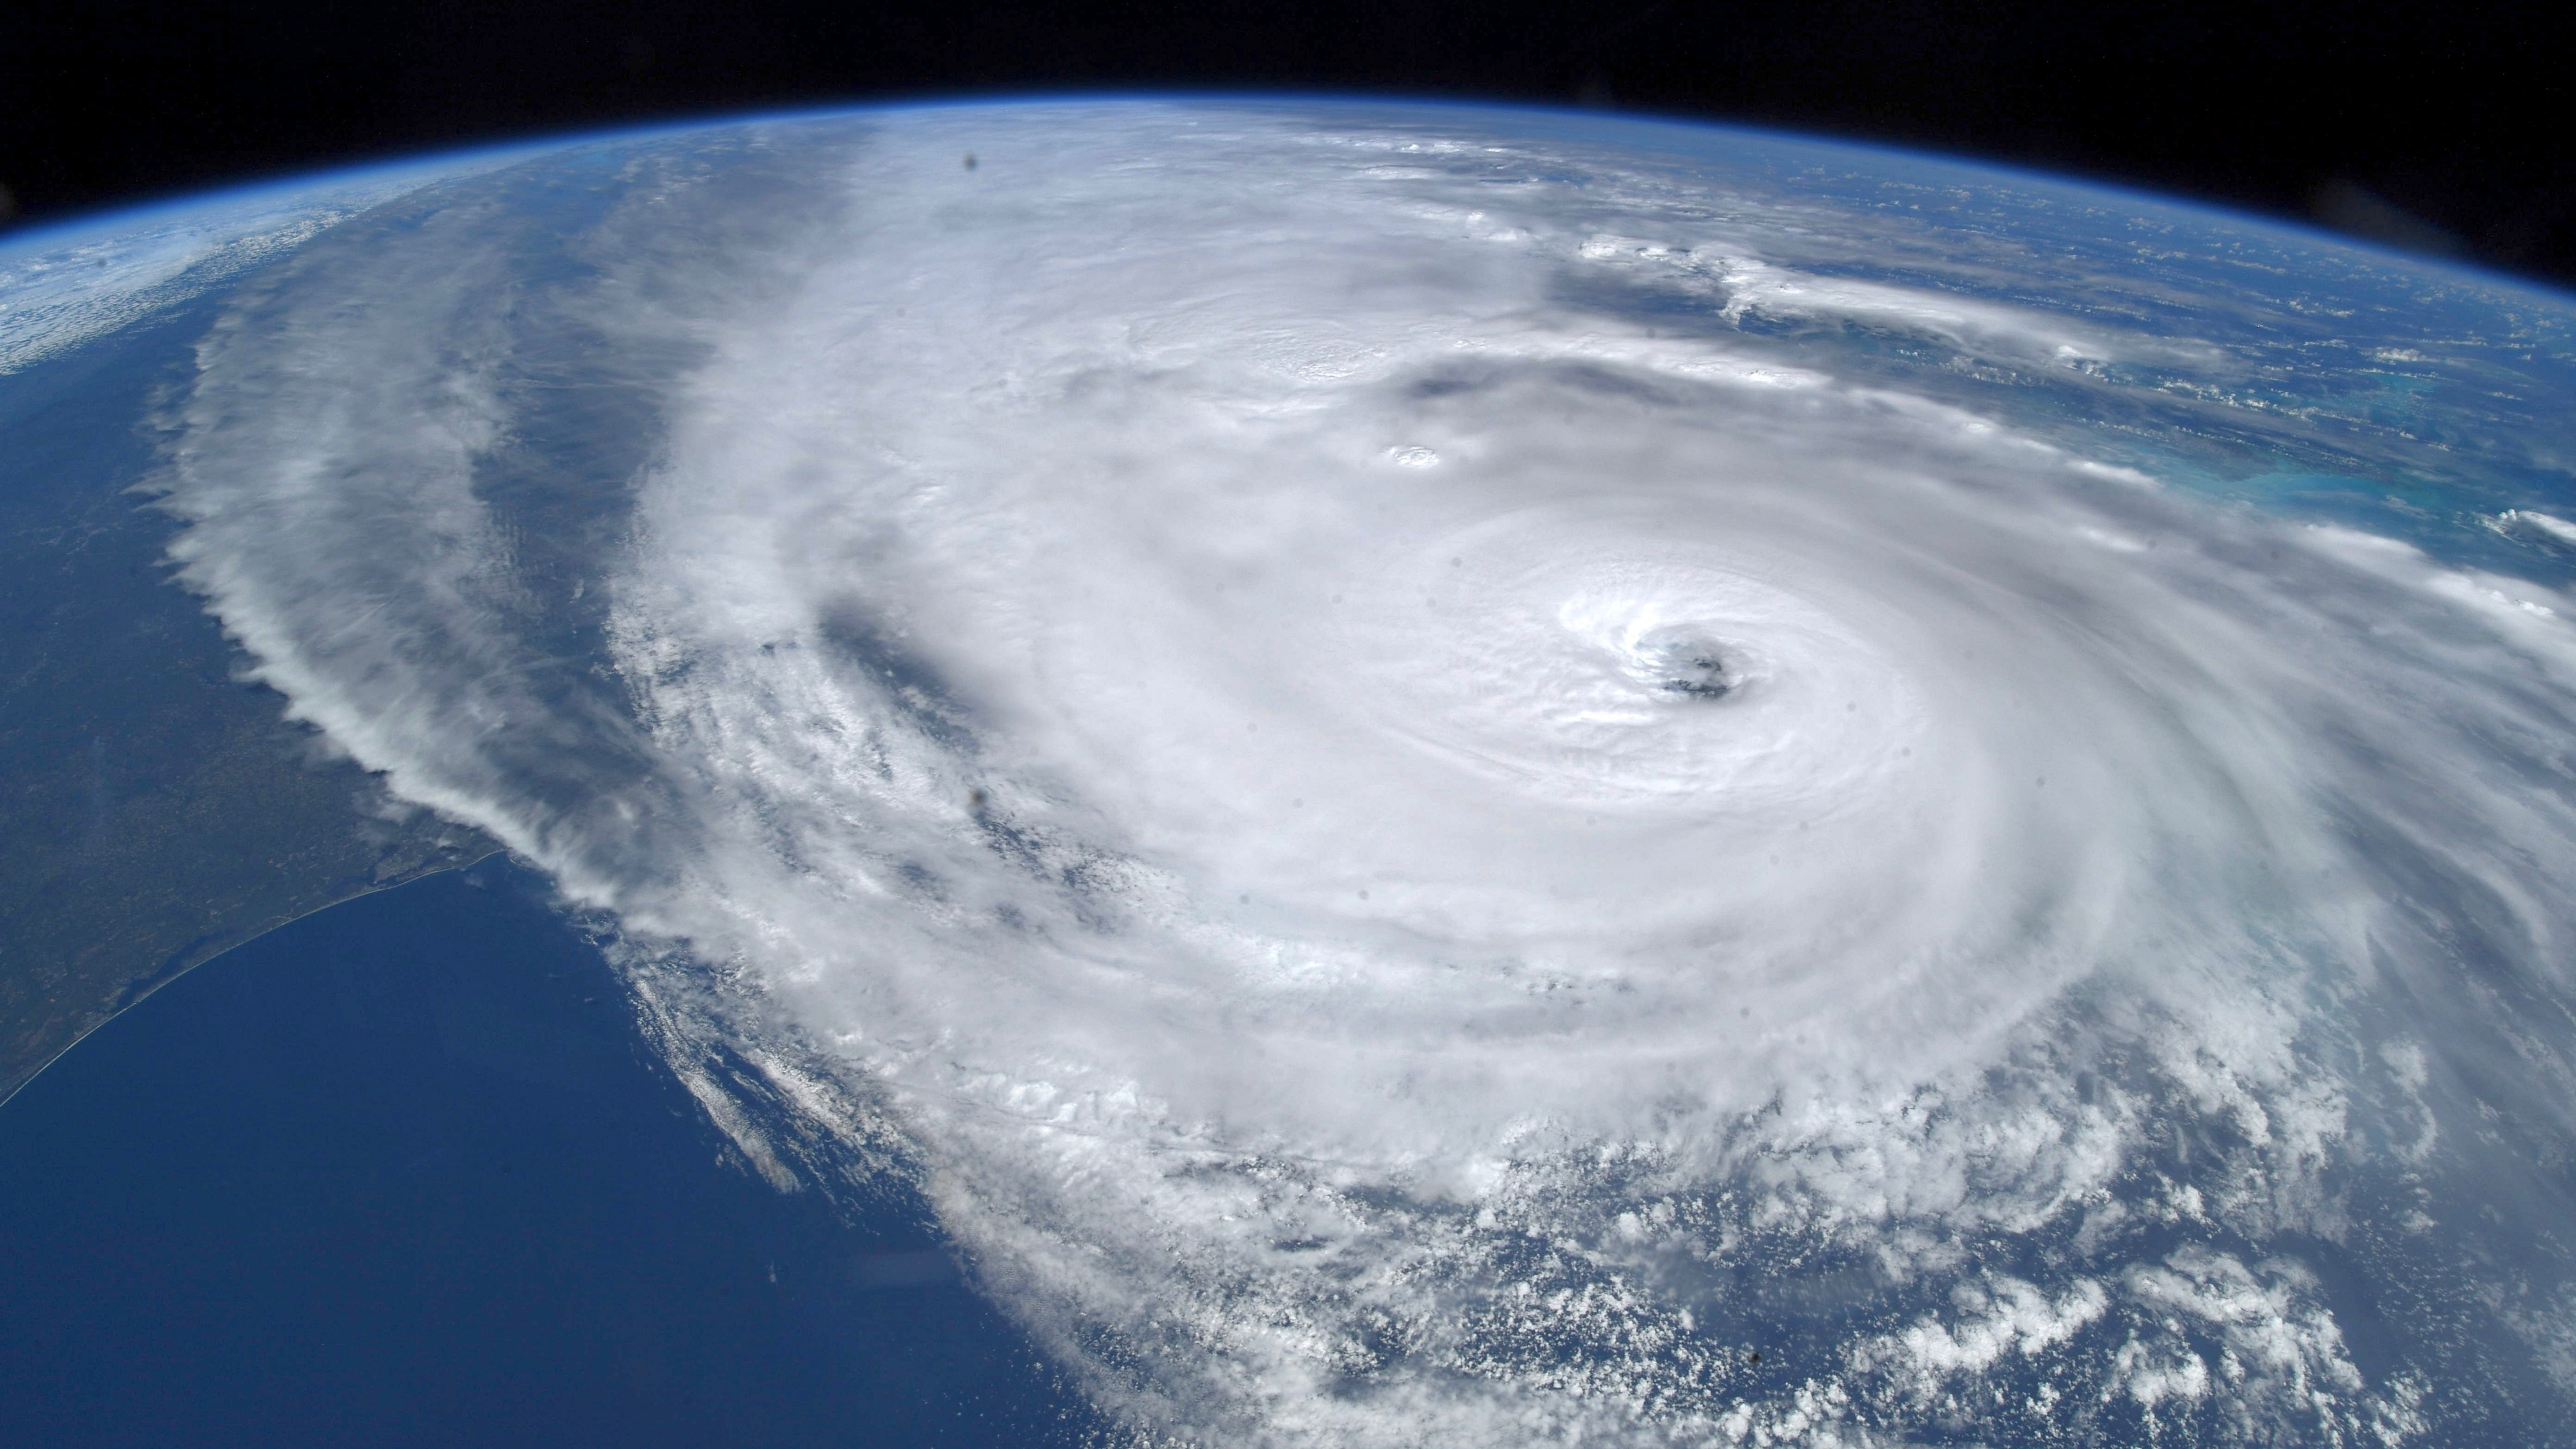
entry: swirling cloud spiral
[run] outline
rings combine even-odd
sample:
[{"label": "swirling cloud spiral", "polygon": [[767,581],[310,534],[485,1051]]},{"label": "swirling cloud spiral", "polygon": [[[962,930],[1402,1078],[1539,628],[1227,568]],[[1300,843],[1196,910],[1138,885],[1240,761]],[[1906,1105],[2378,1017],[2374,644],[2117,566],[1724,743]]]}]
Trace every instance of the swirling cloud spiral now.
[{"label": "swirling cloud spiral", "polygon": [[[855,1194],[886,1173],[926,1190],[975,1275],[1141,1443],[2385,1442],[2563,1420],[2576,1379],[2576,1292],[2564,1232],[2576,834],[2567,749],[2576,665],[2556,517],[2529,495],[2448,554],[2371,517],[2261,497],[2255,479],[2513,468],[2281,380],[2364,368],[2298,297],[2170,260],[2233,225],[1950,176],[1855,176],[1857,152],[1472,112],[1072,104],[900,112],[592,145],[580,189],[528,162],[341,226],[233,306],[170,421],[177,562],[297,712],[407,798],[493,831],[614,928],[656,1038],[754,1168],[786,1189]],[[2518,346],[2563,358],[2564,314],[2525,308]],[[2491,396],[2564,385],[2482,362]]]}]

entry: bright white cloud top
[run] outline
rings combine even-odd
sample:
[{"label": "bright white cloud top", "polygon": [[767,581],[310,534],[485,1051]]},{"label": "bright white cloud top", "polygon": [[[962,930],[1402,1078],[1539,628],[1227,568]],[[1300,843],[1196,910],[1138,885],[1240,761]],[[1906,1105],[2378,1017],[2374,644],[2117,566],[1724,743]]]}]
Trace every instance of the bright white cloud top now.
[{"label": "bright white cloud top", "polygon": [[183,571],[298,712],[405,796],[494,832],[614,925],[671,1058],[755,1166],[785,1188],[843,1191],[875,1170],[914,1174],[988,1290],[1145,1441],[1299,1445],[2528,1442],[2566,1428],[2576,1363],[2568,1204],[2576,850],[2564,303],[2146,202],[1880,155],[1678,128],[1447,109],[1101,103],[888,112],[601,144],[423,192],[329,231],[242,296],[202,346],[165,479]]}]

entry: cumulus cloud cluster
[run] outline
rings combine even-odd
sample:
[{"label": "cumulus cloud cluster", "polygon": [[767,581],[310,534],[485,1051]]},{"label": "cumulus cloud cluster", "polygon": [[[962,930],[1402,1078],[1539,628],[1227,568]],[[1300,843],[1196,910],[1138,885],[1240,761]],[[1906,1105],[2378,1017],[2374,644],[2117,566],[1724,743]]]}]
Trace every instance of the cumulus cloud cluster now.
[{"label": "cumulus cloud cluster", "polygon": [[[2217,394],[2245,381],[2229,346],[2099,307],[2043,305],[1829,266],[1912,223],[1824,203],[1769,171],[1444,115],[1095,106],[909,112],[640,148],[573,241],[539,209],[564,197],[483,182],[277,267],[205,344],[166,483],[183,569],[298,712],[405,794],[498,834],[615,921],[672,1059],[773,1181],[824,1187],[853,1160],[912,1163],[983,1283],[1141,1432],[1219,1443],[1882,1442],[1916,1432],[2394,1443],[2451,1414],[2552,1412],[2554,1242],[2532,1221],[2472,1245],[2448,1215],[2504,1182],[2538,1205],[2567,1130],[2570,604],[2546,586],[2167,485],[2123,395],[2200,368]],[[2433,1384],[2431,1352],[2352,1339],[2338,1313],[2415,1294],[2482,1316],[2447,1362],[2488,1364],[2485,1411]],[[2476,1306],[2436,1265],[2505,1245],[2538,1296]]]}]

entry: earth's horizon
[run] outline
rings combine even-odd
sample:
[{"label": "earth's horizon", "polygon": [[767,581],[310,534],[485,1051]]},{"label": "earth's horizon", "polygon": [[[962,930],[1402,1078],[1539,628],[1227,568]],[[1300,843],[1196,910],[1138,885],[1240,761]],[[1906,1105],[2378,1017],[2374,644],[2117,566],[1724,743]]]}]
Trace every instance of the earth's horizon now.
[{"label": "earth's horizon", "polygon": [[311,176],[0,237],[0,420],[13,882],[0,907],[0,1095],[179,972],[286,919],[503,851],[542,877],[626,997],[626,1034],[749,1180],[860,1222],[893,1192],[922,1204],[968,1283],[1087,1405],[1079,1436],[1145,1444],[2528,1444],[2576,1425],[2576,957],[2575,298],[2200,205],[1939,157],[1680,121],[1422,100],[1023,97],[793,113],[553,138]]}]

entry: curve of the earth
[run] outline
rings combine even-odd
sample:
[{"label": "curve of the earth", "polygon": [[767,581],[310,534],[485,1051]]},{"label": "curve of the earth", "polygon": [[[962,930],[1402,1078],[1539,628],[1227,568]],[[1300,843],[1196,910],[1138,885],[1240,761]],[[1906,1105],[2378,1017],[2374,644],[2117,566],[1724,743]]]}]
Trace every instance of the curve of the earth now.
[{"label": "curve of the earth", "polygon": [[782,1188],[889,1168],[917,1173],[991,1292],[1140,1435],[1219,1444],[2466,1442],[2568,1424],[2576,1300],[2566,1252],[2575,636],[2565,614],[2566,303],[2158,203],[1882,154],[1705,130],[1459,108],[1064,101],[854,114],[604,142],[432,188],[335,227],[253,279],[202,346],[161,484],[182,571],[298,712],[404,796],[504,839],[615,929],[674,1066]]}]

